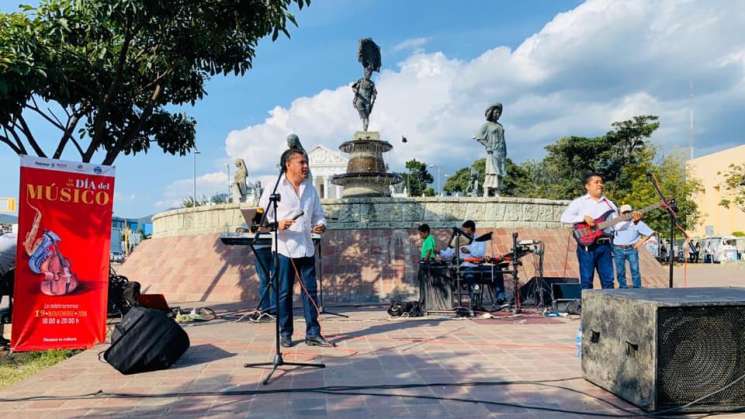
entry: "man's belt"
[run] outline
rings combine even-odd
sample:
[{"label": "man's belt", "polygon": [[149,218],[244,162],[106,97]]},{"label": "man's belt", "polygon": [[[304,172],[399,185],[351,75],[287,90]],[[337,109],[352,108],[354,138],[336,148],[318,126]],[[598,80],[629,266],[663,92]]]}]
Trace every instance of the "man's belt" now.
[{"label": "man's belt", "polygon": [[619,248],[626,249],[630,249],[635,247],[635,244],[622,245],[614,244],[614,246]]}]

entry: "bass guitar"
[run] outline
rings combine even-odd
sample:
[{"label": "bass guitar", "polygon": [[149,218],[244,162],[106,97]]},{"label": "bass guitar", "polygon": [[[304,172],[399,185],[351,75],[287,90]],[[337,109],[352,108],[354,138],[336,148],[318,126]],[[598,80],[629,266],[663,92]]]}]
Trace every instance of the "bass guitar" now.
[{"label": "bass guitar", "polygon": [[[573,229],[573,236],[579,246],[589,246],[595,243],[597,239],[605,236],[604,230],[618,223],[631,220],[633,214],[620,215],[612,219],[607,219],[616,211],[611,209],[601,216],[595,219],[593,227],[584,222],[574,224]],[[663,207],[674,207],[674,200],[667,203],[661,202],[646,207],[638,211],[643,214],[652,210]]]}]

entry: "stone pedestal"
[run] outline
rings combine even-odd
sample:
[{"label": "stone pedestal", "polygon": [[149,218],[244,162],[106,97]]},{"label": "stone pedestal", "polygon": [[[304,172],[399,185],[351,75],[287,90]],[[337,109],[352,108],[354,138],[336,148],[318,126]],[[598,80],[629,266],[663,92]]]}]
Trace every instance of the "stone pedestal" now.
[{"label": "stone pedestal", "polygon": [[332,177],[332,183],[344,187],[342,198],[379,197],[390,197],[390,185],[399,183],[402,179],[399,175],[387,173],[382,154],[392,149],[392,145],[385,141],[381,141],[379,132],[369,132],[359,131],[354,134],[352,141],[347,141],[339,147],[342,152],[349,153],[350,157],[347,167],[347,173]]}]

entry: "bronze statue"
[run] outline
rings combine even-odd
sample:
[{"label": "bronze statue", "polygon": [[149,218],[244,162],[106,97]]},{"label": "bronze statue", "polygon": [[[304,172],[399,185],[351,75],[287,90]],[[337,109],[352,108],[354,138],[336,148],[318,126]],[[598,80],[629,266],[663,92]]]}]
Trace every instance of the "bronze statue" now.
[{"label": "bronze statue", "polygon": [[380,71],[381,63],[381,55],[379,46],[370,38],[364,38],[359,41],[358,56],[358,61],[363,65],[363,77],[354,83],[352,86],[354,93],[353,105],[358,112],[363,123],[363,131],[368,131],[369,117],[371,113],[376,99],[377,93],[374,83],[371,78],[374,71]]},{"label": "bronze statue", "polygon": [[495,103],[488,108],[485,112],[486,121],[481,127],[474,137],[478,142],[485,146],[487,154],[486,161],[485,179],[482,185],[485,197],[492,196],[499,196],[499,177],[504,177],[506,174],[505,164],[506,160],[506,145],[503,126],[498,121],[502,113],[503,108],[501,103]]}]

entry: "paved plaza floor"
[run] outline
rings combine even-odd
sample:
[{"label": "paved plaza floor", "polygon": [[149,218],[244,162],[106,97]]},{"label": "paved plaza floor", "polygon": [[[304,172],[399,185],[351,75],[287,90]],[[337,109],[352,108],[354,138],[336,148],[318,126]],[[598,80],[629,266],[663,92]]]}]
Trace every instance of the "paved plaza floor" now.
[{"label": "paved plaza floor", "polygon": [[[97,358],[105,345],[84,352],[0,392],[0,399],[46,396],[46,398],[0,403],[0,417],[164,417],[349,418],[479,418],[483,417],[562,418],[636,415],[639,410],[582,379],[580,365],[575,353],[575,339],[579,318],[546,318],[531,312],[516,316],[501,312],[491,319],[466,319],[443,316],[392,320],[381,306],[341,309],[350,319],[322,315],[323,334],[338,345],[334,348],[309,347],[301,342],[284,351],[286,361],[326,363],[326,369],[283,367],[267,387],[260,383],[268,370],[243,368],[243,363],[271,361],[274,348],[274,324],[235,322],[241,308],[233,305],[215,307],[222,316],[218,320],[186,326],[192,346],[172,368],[162,371],[124,376]],[[743,269],[715,275],[716,285],[741,285]],[[705,286],[709,272],[696,266],[688,280],[690,286]],[[296,313],[295,340],[303,339],[304,325],[301,314]],[[79,396],[101,392],[98,396]]]}]

